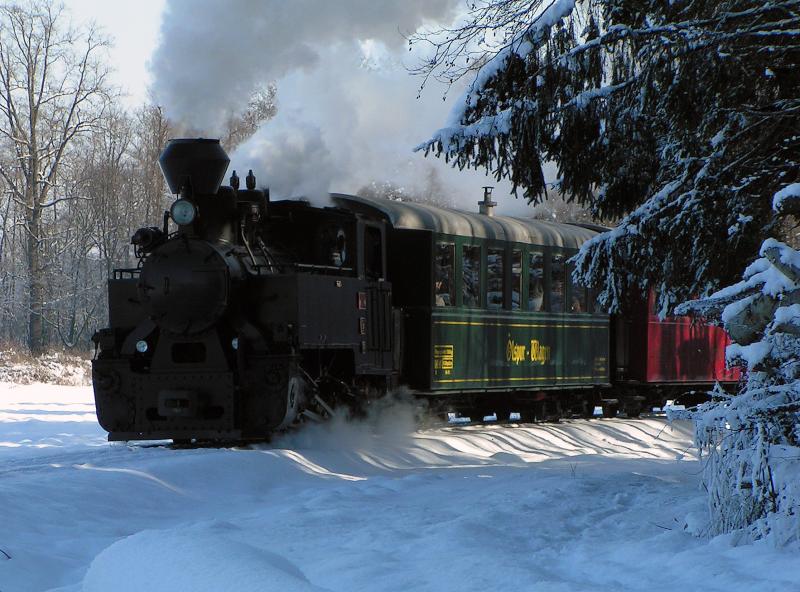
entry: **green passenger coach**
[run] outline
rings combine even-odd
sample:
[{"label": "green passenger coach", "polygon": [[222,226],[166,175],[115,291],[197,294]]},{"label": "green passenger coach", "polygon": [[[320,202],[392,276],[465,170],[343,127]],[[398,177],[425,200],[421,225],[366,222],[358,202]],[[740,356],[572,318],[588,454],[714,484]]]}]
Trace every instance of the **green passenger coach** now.
[{"label": "green passenger coach", "polygon": [[488,197],[477,214],[422,204],[336,194],[335,199],[370,216],[382,217],[388,224],[387,263],[395,307],[401,311],[403,349],[402,374],[417,393],[444,394],[494,392],[500,391],[534,395],[548,389],[568,390],[605,387],[609,384],[609,316],[595,307],[591,292],[573,281],[569,260],[583,243],[597,234],[597,228],[494,215]]}]

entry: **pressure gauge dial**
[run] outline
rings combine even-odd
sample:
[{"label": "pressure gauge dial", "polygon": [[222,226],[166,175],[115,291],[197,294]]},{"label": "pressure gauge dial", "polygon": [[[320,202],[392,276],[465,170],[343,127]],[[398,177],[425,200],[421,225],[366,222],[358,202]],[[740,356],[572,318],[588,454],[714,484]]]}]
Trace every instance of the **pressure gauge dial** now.
[{"label": "pressure gauge dial", "polygon": [[170,214],[174,222],[179,225],[183,226],[191,224],[194,220],[196,216],[196,209],[193,203],[185,199],[178,199],[173,204],[170,210]]}]

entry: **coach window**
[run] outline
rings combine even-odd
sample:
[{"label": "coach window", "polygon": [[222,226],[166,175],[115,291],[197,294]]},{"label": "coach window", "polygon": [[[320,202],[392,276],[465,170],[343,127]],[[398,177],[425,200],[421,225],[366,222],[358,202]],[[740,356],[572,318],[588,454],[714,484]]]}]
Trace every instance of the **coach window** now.
[{"label": "coach window", "polygon": [[455,302],[455,292],[453,267],[455,246],[451,243],[437,243],[435,254],[435,306],[453,306]]},{"label": "coach window", "polygon": [[567,268],[568,278],[570,285],[570,301],[569,312],[574,313],[583,313],[588,312],[587,303],[587,291],[585,287],[578,282],[574,281],[573,276],[574,267],[570,264]]},{"label": "coach window", "polygon": [[595,313],[595,314],[604,312],[598,301],[598,292],[592,288],[587,288],[588,295],[587,300],[588,308],[587,312]]},{"label": "coach window", "polygon": [[551,264],[551,275],[550,308],[550,312],[564,312],[565,298],[565,256],[561,253],[552,253]]},{"label": "coach window", "polygon": [[529,268],[528,293],[528,310],[535,311],[542,311],[544,307],[544,254],[540,251],[530,251]]},{"label": "coach window", "polygon": [[480,281],[481,271],[480,267],[481,255],[481,250],[480,246],[463,245],[462,250],[462,290],[463,306],[468,307],[476,307],[480,306]]},{"label": "coach window", "polygon": [[522,250],[512,250],[511,269],[511,306],[512,310],[519,310],[521,307],[522,283]]},{"label": "coach window", "polygon": [[504,305],[504,288],[503,284],[504,268],[504,249],[493,249],[489,248],[487,256],[487,307],[490,309],[502,309]]}]

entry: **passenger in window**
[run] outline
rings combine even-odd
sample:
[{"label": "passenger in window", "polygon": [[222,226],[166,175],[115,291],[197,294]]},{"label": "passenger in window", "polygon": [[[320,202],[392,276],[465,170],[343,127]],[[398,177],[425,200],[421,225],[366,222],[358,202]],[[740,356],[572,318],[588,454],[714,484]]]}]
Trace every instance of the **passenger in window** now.
[{"label": "passenger in window", "polygon": [[564,285],[562,281],[553,279],[551,293],[551,312],[563,312],[564,306]]},{"label": "passenger in window", "polygon": [[542,282],[539,278],[531,281],[529,288],[528,309],[534,311],[542,311],[544,303],[544,291]]},{"label": "passenger in window", "polygon": [[495,310],[503,309],[504,304],[503,281],[504,259],[504,250],[489,249],[487,259],[487,279],[488,283],[487,288],[487,308]]},{"label": "passenger in window", "polygon": [[519,310],[521,307],[522,275],[522,252],[518,250],[514,250],[512,253],[511,296],[511,306],[512,310]]},{"label": "passenger in window", "polygon": [[579,297],[573,296],[571,301],[570,312],[575,313],[580,313],[584,312]]},{"label": "passenger in window", "polygon": [[453,306],[455,302],[452,279],[453,273],[454,245],[450,243],[441,243],[437,245],[437,250],[435,262],[434,301],[436,306]]},{"label": "passenger in window", "polygon": [[445,280],[436,280],[436,306],[450,306],[451,302],[449,288]]},{"label": "passenger in window", "polygon": [[535,311],[540,311],[544,310],[544,254],[538,250],[530,253],[529,268],[528,299],[528,310]]},{"label": "passenger in window", "polygon": [[564,312],[566,308],[565,295],[565,276],[564,255],[560,253],[553,253],[551,261],[551,275],[550,312]]},{"label": "passenger in window", "polygon": [[477,246],[464,246],[462,249],[462,302],[464,307],[476,307],[480,306],[480,274],[481,276],[480,261],[481,249]]}]

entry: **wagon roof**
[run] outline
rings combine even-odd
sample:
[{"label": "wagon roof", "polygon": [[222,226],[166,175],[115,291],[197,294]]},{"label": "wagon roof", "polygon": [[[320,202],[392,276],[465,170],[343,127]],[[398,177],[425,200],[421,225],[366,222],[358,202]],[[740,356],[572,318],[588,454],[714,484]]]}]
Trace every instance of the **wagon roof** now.
[{"label": "wagon roof", "polygon": [[380,214],[393,228],[402,229],[425,230],[445,234],[533,244],[558,246],[577,249],[585,242],[597,234],[601,227],[589,228],[575,224],[567,224],[498,215],[490,216],[420,203],[395,201],[382,198],[340,194],[330,194],[340,206],[353,210]]}]

